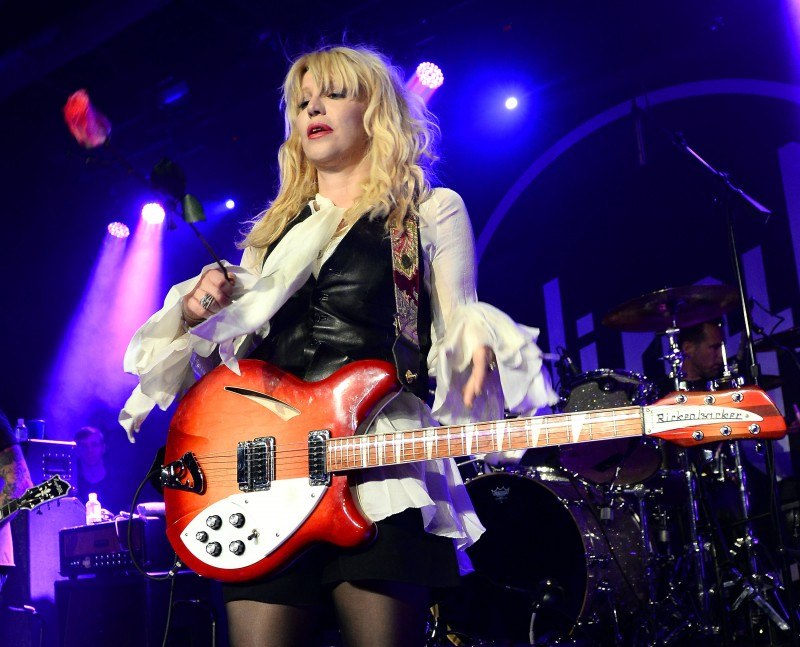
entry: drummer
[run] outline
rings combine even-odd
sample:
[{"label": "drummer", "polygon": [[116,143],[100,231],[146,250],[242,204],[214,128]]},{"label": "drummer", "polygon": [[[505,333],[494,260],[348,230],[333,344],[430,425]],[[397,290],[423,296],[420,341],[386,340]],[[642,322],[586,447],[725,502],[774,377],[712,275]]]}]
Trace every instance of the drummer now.
[{"label": "drummer", "polygon": [[721,377],[723,371],[725,359],[723,353],[724,343],[721,320],[717,319],[681,329],[678,335],[678,345],[683,356],[683,379],[688,390],[707,390],[709,383]]}]

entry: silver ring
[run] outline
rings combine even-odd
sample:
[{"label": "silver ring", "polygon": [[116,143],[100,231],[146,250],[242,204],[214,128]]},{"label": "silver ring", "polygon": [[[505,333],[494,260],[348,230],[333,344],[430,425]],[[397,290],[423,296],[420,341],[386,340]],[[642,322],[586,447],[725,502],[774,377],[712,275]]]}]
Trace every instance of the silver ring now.
[{"label": "silver ring", "polygon": [[210,294],[206,293],[200,301],[200,304],[203,309],[210,311],[211,307],[215,302],[214,297]]}]

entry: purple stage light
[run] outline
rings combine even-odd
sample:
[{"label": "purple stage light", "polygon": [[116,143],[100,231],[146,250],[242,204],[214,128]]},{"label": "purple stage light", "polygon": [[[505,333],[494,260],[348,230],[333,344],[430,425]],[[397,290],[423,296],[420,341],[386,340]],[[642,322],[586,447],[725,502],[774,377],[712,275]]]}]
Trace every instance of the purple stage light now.
[{"label": "purple stage light", "polygon": [[511,96],[506,99],[504,104],[506,109],[513,110],[517,108],[519,104],[518,100],[515,96]]},{"label": "purple stage light", "polygon": [[114,237],[122,239],[126,238],[130,235],[130,231],[127,225],[121,222],[116,221],[111,223],[107,226],[107,230],[110,235]]},{"label": "purple stage light", "polygon": [[443,74],[440,68],[431,62],[424,62],[419,64],[415,72],[406,84],[407,88],[412,92],[422,97],[423,101],[427,103],[435,91],[443,84],[444,78]]},{"label": "purple stage light", "polygon": [[443,84],[444,78],[443,73],[439,67],[433,63],[429,62],[424,62],[419,64],[416,70],[416,75],[422,85],[430,90],[434,90],[438,88]]},{"label": "purple stage light", "polygon": [[235,207],[235,201],[232,199],[227,199],[225,203],[225,207],[229,210],[233,210]]},{"label": "purple stage light", "polygon": [[141,216],[148,224],[161,224],[165,218],[165,210],[159,203],[147,203],[142,207]]}]

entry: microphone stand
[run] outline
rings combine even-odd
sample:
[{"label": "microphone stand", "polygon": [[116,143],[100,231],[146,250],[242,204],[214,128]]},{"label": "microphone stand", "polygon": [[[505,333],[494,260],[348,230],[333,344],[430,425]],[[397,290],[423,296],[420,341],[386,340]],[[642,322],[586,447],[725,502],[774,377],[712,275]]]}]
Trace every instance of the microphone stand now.
[{"label": "microphone stand", "polygon": [[[765,225],[772,211],[757,201],[733,183],[728,173],[715,168],[689,146],[683,134],[677,131],[670,138],[673,144],[687,154],[716,179],[724,189],[725,218],[730,256],[736,280],[744,326],[743,333],[748,364],[747,369],[753,384],[758,385],[761,374],[760,367],[757,361],[752,336],[752,321],[736,243],[733,219],[732,197],[737,196],[756,211],[764,216]],[[788,621],[791,635],[790,639],[795,647],[800,646],[800,632],[792,591],[792,582],[784,538],[783,524],[780,516],[781,510],[777,493],[777,480],[774,465],[774,454],[773,441],[767,441],[766,446],[766,461],[769,480],[771,521],[775,531],[778,557],[781,565],[782,577],[788,600],[789,616]],[[744,598],[750,596],[751,592],[739,597],[734,606],[738,606]],[[766,614],[775,623],[777,613],[771,608],[772,613]],[[763,601],[763,597],[759,596],[753,599]],[[758,576],[757,572],[750,575]]]}]

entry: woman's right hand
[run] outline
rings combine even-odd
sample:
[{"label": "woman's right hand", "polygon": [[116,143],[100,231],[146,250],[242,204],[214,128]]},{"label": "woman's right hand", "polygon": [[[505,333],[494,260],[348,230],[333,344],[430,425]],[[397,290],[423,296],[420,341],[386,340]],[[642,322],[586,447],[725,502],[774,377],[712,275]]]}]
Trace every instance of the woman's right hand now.
[{"label": "woman's right hand", "polygon": [[181,306],[184,320],[189,327],[195,326],[231,303],[235,277],[229,273],[229,279],[218,269],[210,269],[203,274],[195,287],[188,294],[183,297]]}]

